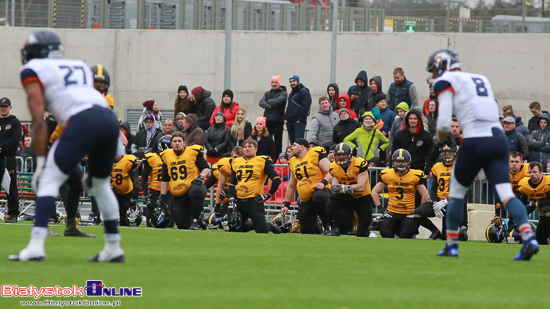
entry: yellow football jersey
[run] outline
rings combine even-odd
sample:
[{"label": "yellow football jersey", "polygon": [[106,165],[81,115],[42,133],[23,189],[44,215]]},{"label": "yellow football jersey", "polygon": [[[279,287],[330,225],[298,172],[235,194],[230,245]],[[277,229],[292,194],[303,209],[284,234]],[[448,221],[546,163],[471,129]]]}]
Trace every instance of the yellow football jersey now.
[{"label": "yellow football jersey", "polygon": [[273,165],[272,161],[270,160],[268,156],[256,156],[248,160],[242,157],[232,160],[231,167],[233,173],[234,171],[237,181],[236,188],[236,194],[237,198],[242,199],[250,198],[263,194],[263,187],[268,175],[264,171],[265,167],[269,164]]},{"label": "yellow football jersey", "polygon": [[104,95],[104,96],[107,102],[111,109],[115,108],[114,107],[114,100],[112,96],[108,94]]},{"label": "yellow football jersey", "polygon": [[150,185],[150,189],[160,191],[162,172],[162,161],[159,155],[155,153],[148,153],[143,156],[142,163],[147,163],[151,168],[151,172],[150,176],[151,178]]},{"label": "yellow football jersey", "polygon": [[115,193],[121,195],[127,194],[133,190],[133,183],[130,177],[129,173],[131,169],[137,161],[136,157],[132,155],[124,155],[119,161],[114,163],[111,174],[111,185]]},{"label": "yellow football jersey", "polygon": [[160,154],[161,161],[166,165],[168,173],[170,179],[169,183],[172,195],[178,197],[187,193],[191,185],[192,180],[199,176],[201,172],[196,164],[197,158],[199,155],[203,156],[204,148],[199,145],[195,145],[191,146],[187,146],[182,154],[178,155],[175,154],[173,149],[167,149]]},{"label": "yellow football jersey", "polygon": [[426,177],[422,171],[413,169],[409,170],[405,175],[401,176],[394,171],[394,169],[386,169],[381,171],[381,180],[387,187],[390,197],[388,205],[388,210],[394,213],[407,214],[414,212],[415,208],[415,195],[417,190],[417,186],[420,182],[425,183]]},{"label": "yellow football jersey", "polygon": [[[543,176],[541,181],[534,189],[529,183],[530,177],[523,178],[519,183],[518,188],[519,192],[527,196],[530,201],[538,202],[542,199],[546,198],[547,193],[550,191],[550,180],[547,176]],[[537,207],[540,216],[545,216],[541,209]]]},{"label": "yellow football jersey", "polygon": [[[220,172],[226,176],[226,180],[224,185],[223,188],[227,188],[231,173],[231,163],[232,159],[229,157],[225,158],[225,156],[212,166],[212,172],[215,177],[219,180],[219,176]],[[221,202],[224,203],[228,203],[229,201],[229,196],[225,196],[227,197]]]},{"label": "yellow football jersey", "polygon": [[528,170],[529,168],[529,163],[523,163],[523,164],[520,169],[516,174],[512,174],[510,171],[510,178],[514,194],[518,193],[519,183],[522,179],[527,178],[529,178]]},{"label": "yellow football jersey", "polygon": [[[348,185],[357,184],[357,175],[363,172],[368,171],[368,163],[365,159],[358,157],[353,157],[351,160],[350,165],[345,169],[339,164],[332,162],[329,167],[329,171],[332,176],[337,178],[340,184]],[[355,192],[351,195],[356,198],[362,197],[371,194],[370,183],[367,177],[367,182],[364,190],[360,192]]]},{"label": "yellow football jersey", "polygon": [[290,169],[297,181],[297,189],[298,195],[303,202],[308,201],[313,195],[315,191],[313,187],[316,184],[322,181],[326,175],[322,172],[318,165],[321,158],[326,157],[326,150],[322,147],[312,147],[303,158],[292,157],[288,164]]},{"label": "yellow football jersey", "polygon": [[431,171],[434,177],[434,181],[436,181],[438,185],[437,191],[437,195],[440,200],[448,199],[449,193],[449,183],[451,175],[452,166],[446,166],[440,162],[433,166]]}]

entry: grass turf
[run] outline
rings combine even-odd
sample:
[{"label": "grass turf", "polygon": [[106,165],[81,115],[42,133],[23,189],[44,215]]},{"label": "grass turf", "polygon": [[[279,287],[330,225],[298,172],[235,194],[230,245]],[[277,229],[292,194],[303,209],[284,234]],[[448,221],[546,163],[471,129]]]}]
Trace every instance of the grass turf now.
[{"label": "grass turf", "polygon": [[[86,280],[102,280],[107,287],[142,287],[143,297],[104,297],[95,299],[112,301],[121,300],[122,308],[395,308],[404,307],[410,308],[547,308],[549,247],[545,245],[531,262],[517,262],[511,261],[521,246],[470,241],[460,244],[460,255],[458,259],[437,257],[436,253],[445,245],[442,241],[317,236],[289,234],[272,235],[226,233],[222,231],[183,231],[172,229],[121,228],[122,246],[126,253],[126,264],[98,264],[85,262],[87,257],[97,254],[103,246],[102,227],[81,227],[84,231],[98,235],[97,239],[50,237],[47,241],[47,255],[45,263],[23,263],[7,261],[7,255],[16,253],[27,244],[31,225],[0,225],[1,240],[0,245],[0,272],[1,284],[42,287],[76,285],[84,288]],[[29,298],[2,297],[0,301],[0,308],[20,308],[19,302],[33,300]],[[51,228],[62,235],[64,227],[59,225]],[[70,298],[61,300],[82,300],[85,298]]]}]

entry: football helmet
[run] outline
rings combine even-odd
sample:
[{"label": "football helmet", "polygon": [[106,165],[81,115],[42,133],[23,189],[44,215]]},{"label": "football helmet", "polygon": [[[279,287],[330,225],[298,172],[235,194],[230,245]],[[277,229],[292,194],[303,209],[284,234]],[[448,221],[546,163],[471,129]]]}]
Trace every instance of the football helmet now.
[{"label": "football helmet", "polygon": [[506,226],[504,225],[497,226],[496,224],[492,223],[486,228],[485,234],[487,241],[491,243],[502,243],[505,238],[506,234]]},{"label": "football helmet", "polygon": [[458,58],[458,54],[454,52],[454,51],[450,49],[445,48],[443,49],[439,49],[433,52],[429,57],[426,69],[428,72],[433,73],[434,69],[436,69],[437,77],[441,76],[445,71],[449,71],[453,69],[461,69],[461,64]]},{"label": "football helmet", "polygon": [[439,148],[440,154],[440,158],[445,166],[451,166],[454,160],[455,155],[457,150],[456,146],[452,147],[448,145],[444,145]]},{"label": "football helmet", "polygon": [[165,135],[160,138],[158,146],[158,152],[160,153],[170,148],[171,148],[171,136],[169,135]]},{"label": "football helmet", "polygon": [[142,223],[142,219],[143,213],[140,207],[135,206],[131,206],[128,210],[126,215],[126,219],[128,226],[138,226]]},{"label": "football helmet", "polygon": [[235,211],[231,212],[230,210],[223,218],[222,221],[222,225],[225,231],[235,231],[239,229],[242,225],[243,224],[243,220],[242,216],[239,212]]},{"label": "football helmet", "polygon": [[335,160],[338,164],[343,165],[348,164],[351,162],[352,152],[352,148],[349,144],[345,143],[341,143],[336,146],[334,157],[335,155]]},{"label": "football helmet", "polygon": [[[409,152],[407,150],[403,149],[396,149],[392,155],[392,168],[393,168],[395,172],[402,173],[408,171],[410,168],[411,160],[411,156]],[[397,162],[406,162],[405,166],[397,166]]]},{"label": "football helmet", "polygon": [[214,229],[223,228],[222,224],[223,218],[223,216],[219,213],[213,212],[215,213],[210,214],[210,215],[207,220],[208,228],[210,229]]},{"label": "football helmet", "polygon": [[94,77],[94,81],[98,81],[107,83],[106,84],[104,94],[108,94],[108,89],[110,85],[110,76],[107,70],[100,64],[98,64],[91,67]]},{"label": "football helmet", "polygon": [[163,206],[165,207],[156,207],[154,210],[153,216],[150,220],[152,225],[156,228],[166,228],[169,224],[171,220],[171,216],[166,205]]},{"label": "football helmet", "polygon": [[61,41],[57,34],[49,30],[39,30],[31,33],[27,38],[25,42],[24,46],[21,50],[21,55],[22,63],[25,64],[29,61],[36,58],[63,58],[63,49]]},{"label": "football helmet", "polygon": [[468,228],[465,226],[461,226],[459,230],[458,240],[461,241],[467,241],[468,239]]}]

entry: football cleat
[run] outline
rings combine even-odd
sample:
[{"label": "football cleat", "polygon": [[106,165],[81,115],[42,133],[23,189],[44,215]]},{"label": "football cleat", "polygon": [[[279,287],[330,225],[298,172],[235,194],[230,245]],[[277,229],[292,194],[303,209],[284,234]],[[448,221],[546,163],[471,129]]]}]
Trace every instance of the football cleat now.
[{"label": "football cleat", "polygon": [[190,226],[189,230],[199,230],[200,228],[200,227],[198,223],[197,219],[194,219]]},{"label": "football cleat", "polygon": [[327,228],[324,228],[323,233],[324,236],[332,236],[332,233],[329,227],[325,227]]},{"label": "football cleat", "polygon": [[277,225],[271,222],[267,222],[268,226],[269,226],[270,230],[273,234],[281,234],[281,231]]},{"label": "football cleat", "polygon": [[96,235],[90,234],[88,234],[76,228],[75,229],[67,228],[64,232],[64,236],[69,237],[81,237],[92,238],[96,238]]},{"label": "football cleat", "polygon": [[437,256],[456,257],[458,257],[458,246],[456,243],[455,245],[449,246],[447,246],[437,254]]},{"label": "football cleat", "polygon": [[340,229],[337,227],[333,228],[332,227],[332,231],[331,236],[341,236]]},{"label": "football cleat", "polygon": [[513,260],[520,260],[529,261],[532,257],[534,255],[538,253],[539,251],[539,245],[535,237],[536,236],[532,236],[527,242],[523,243],[522,247],[520,251]]},{"label": "football cleat", "polygon": [[11,261],[32,261],[43,262],[45,259],[45,254],[44,250],[31,249],[31,248],[26,247],[17,254],[13,255],[9,255],[8,259]]},{"label": "football cleat", "polygon": [[89,263],[90,262],[111,263],[125,263],[125,260],[124,251],[120,249],[115,252],[107,252],[106,250],[102,250],[100,253],[93,257],[88,258]]},{"label": "football cleat", "polygon": [[432,232],[430,236],[426,239],[429,240],[436,240],[440,238],[441,236],[441,232],[439,230],[435,230],[437,231]]}]

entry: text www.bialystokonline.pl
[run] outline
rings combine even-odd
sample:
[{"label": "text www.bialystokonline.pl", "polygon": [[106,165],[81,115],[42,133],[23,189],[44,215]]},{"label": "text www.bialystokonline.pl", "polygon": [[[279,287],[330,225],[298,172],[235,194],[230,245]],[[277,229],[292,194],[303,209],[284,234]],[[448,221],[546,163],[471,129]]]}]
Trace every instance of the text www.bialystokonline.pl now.
[{"label": "text www.bialystokonline.pl", "polygon": [[111,301],[89,300],[67,301],[47,300],[42,301],[20,301],[20,306],[52,306],[56,307],[75,306],[97,306],[116,307],[121,306],[121,300],[115,301]]}]

